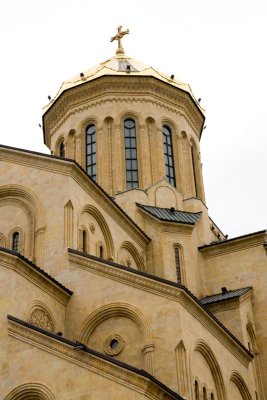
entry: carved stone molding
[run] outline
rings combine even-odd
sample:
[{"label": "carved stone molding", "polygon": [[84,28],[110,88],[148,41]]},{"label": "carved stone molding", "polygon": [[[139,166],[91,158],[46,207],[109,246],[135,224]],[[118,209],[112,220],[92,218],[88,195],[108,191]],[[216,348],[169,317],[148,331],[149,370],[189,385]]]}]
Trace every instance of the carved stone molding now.
[{"label": "carved stone molding", "polygon": [[177,286],[177,287],[134,273],[134,272],[121,269],[100,262],[69,252],[70,264],[74,267],[82,268],[94,273],[102,275],[136,288],[168,298],[179,303],[189,312],[214,336],[247,367],[251,360],[251,356],[246,351],[238,340],[231,335],[227,331],[220,322],[213,318],[183,289]]},{"label": "carved stone molding", "polygon": [[59,357],[67,362],[70,362],[101,375],[108,375],[110,379],[114,380],[120,384],[145,395],[151,399],[156,400],[160,399],[165,400],[179,399],[180,397],[167,389],[153,381],[148,377],[142,375],[128,369],[122,367],[100,357],[98,357],[88,352],[75,350],[75,347],[36,331],[11,320],[8,320],[8,332],[10,336],[34,346],[42,350]]},{"label": "carved stone molding", "polygon": [[113,356],[117,355],[121,353],[124,347],[125,343],[122,337],[118,334],[112,334],[114,335],[110,335],[105,341],[104,346],[104,352],[109,355]]},{"label": "carved stone molding", "polygon": [[52,297],[64,305],[66,305],[71,295],[64,291],[61,287],[57,285],[42,273],[38,271],[38,267],[34,268],[26,261],[22,260],[17,256],[1,251],[0,267],[5,267],[13,270],[17,273],[23,276],[31,284],[35,285]]},{"label": "carved stone molding", "polygon": [[[91,107],[106,102],[123,102],[130,103],[134,102],[144,104],[148,102],[175,113],[182,114],[187,120],[195,132],[199,136],[204,119],[203,115],[188,92],[182,90],[169,85],[166,83],[152,77],[137,77],[133,76],[129,77],[111,76],[104,76],[99,79],[93,80],[85,84],[77,86],[63,93],[54,103],[44,115],[44,127],[47,145],[51,142],[49,137],[53,130],[58,129],[61,123],[72,113],[76,113],[80,111],[82,107],[88,107],[89,102]],[[113,95],[106,95],[110,93]]]},{"label": "carved stone molding", "polygon": [[40,308],[36,308],[33,310],[29,319],[29,323],[31,323],[31,324],[39,327],[48,331],[53,332],[54,330],[54,328],[52,320],[48,313],[46,311],[39,307]]}]

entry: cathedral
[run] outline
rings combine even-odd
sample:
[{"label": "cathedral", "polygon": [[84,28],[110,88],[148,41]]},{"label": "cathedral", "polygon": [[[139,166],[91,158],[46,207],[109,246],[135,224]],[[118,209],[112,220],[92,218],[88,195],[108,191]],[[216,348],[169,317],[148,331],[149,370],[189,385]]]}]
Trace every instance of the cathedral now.
[{"label": "cathedral", "polygon": [[206,203],[200,155],[200,142],[205,120],[204,112],[188,84],[165,74],[126,55],[122,44],[123,36],[130,32],[119,27],[117,34],[110,39],[118,44],[115,56],[63,83],[55,96],[43,110],[43,141],[51,151],[51,155],[0,145],[0,286],[0,400],[7,400],[179,400],[267,400],[267,230],[228,239],[210,217]]}]

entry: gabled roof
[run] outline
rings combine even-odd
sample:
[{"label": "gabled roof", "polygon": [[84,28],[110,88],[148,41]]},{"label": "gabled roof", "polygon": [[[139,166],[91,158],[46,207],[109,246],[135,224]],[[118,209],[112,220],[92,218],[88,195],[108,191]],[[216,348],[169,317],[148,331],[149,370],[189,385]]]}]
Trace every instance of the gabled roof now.
[{"label": "gabled roof", "polygon": [[197,213],[180,211],[173,208],[163,208],[151,206],[144,205],[137,203],[136,203],[138,207],[152,216],[162,221],[180,223],[186,224],[193,225],[200,219],[202,213],[200,212]]},{"label": "gabled roof", "polygon": [[224,301],[241,297],[243,295],[248,292],[252,290],[252,287],[244,287],[246,288],[241,288],[239,289],[226,291],[221,293],[208,296],[207,296],[200,300],[203,306],[211,304],[221,302],[219,301]]}]

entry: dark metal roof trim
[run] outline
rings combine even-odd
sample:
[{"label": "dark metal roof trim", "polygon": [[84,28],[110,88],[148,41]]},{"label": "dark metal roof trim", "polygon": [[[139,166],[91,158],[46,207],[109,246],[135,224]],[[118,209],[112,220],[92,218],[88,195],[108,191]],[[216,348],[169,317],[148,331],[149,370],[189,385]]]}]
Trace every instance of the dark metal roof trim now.
[{"label": "dark metal roof trim", "polygon": [[202,212],[197,212],[197,213],[174,210],[173,211],[169,208],[163,208],[152,206],[143,205],[139,203],[136,203],[138,207],[145,211],[152,216],[162,221],[187,224],[192,225],[193,225],[198,221],[202,214]]},{"label": "dark metal roof trim", "polygon": [[221,322],[207,309],[203,305],[199,299],[186,287],[181,284],[171,281],[165,279],[154,275],[148,274],[147,272],[141,271],[110,261],[99,258],[73,249],[68,248],[68,252],[90,259],[94,260],[103,264],[106,264],[125,271],[148,278],[161,283],[174,287],[179,288],[189,295],[204,311],[206,313],[235,341],[249,356],[253,358],[252,354]]},{"label": "dark metal roof trim", "polygon": [[207,296],[200,300],[202,305],[206,306],[207,305],[217,303],[223,301],[231,300],[240,297],[246,293],[252,290],[252,289],[251,285],[250,287],[241,288],[239,289],[226,291],[225,293],[221,293]]},{"label": "dark metal roof trim", "polygon": [[[180,400],[184,399],[178,394],[174,392],[169,388],[162,383],[147,372],[141,369],[139,369],[128,364],[113,358],[109,356],[94,350],[83,344],[83,348],[79,351],[83,351],[111,363],[115,364],[120,367],[137,374],[143,377],[148,379],[165,391],[175,399]],[[21,325],[45,335],[75,348],[77,347],[77,343],[56,334],[33,325],[27,322],[10,315],[7,315],[7,319]]]},{"label": "dark metal roof trim", "polygon": [[233,241],[238,240],[252,236],[254,236],[262,234],[267,234],[267,230],[263,230],[259,231],[243,235],[235,237],[230,239],[226,239],[221,241],[216,242],[205,245],[199,246],[198,249],[200,250],[211,247],[219,245],[226,244]]},{"label": "dark metal roof trim", "polygon": [[67,288],[46,272],[44,270],[37,266],[32,262],[23,256],[18,252],[2,247],[0,247],[0,251],[10,254],[17,257],[21,260],[28,264],[31,268],[38,272],[47,278],[62,289],[71,296],[74,293],[69,289]]},{"label": "dark metal roof trim", "polygon": [[124,214],[124,215],[138,230],[147,240],[151,241],[151,240],[148,236],[129,216],[114,200],[100,185],[89,176],[86,172],[75,160],[67,158],[63,158],[58,156],[52,155],[47,154],[29,150],[13,147],[4,145],[0,145],[0,147],[12,150],[19,151],[27,153],[58,160],[62,162],[68,162],[73,164],[95,185],[114,205],[120,212]]}]

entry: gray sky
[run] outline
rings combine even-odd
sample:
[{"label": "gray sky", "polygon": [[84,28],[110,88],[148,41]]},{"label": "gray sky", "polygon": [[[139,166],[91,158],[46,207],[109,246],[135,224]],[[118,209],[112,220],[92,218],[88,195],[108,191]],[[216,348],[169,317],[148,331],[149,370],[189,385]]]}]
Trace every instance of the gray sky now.
[{"label": "gray sky", "polygon": [[56,94],[61,82],[115,55],[116,43],[110,43],[109,38],[116,33],[116,26],[121,25],[131,33],[122,40],[126,53],[140,61],[190,84],[196,97],[202,97],[201,105],[206,109],[206,127],[201,140],[202,161],[207,204],[211,216],[221,229],[231,237],[267,228],[266,197],[266,180],[267,120],[266,116],[267,70],[267,5],[266,1],[230,0],[221,1],[207,0],[166,0],[159,2],[148,0],[123,1],[119,0],[106,1],[74,0],[11,0],[0,3],[1,64],[1,120],[0,143],[48,153],[48,149],[42,143],[42,132],[38,125],[41,121],[41,107],[48,103],[47,96]]}]

